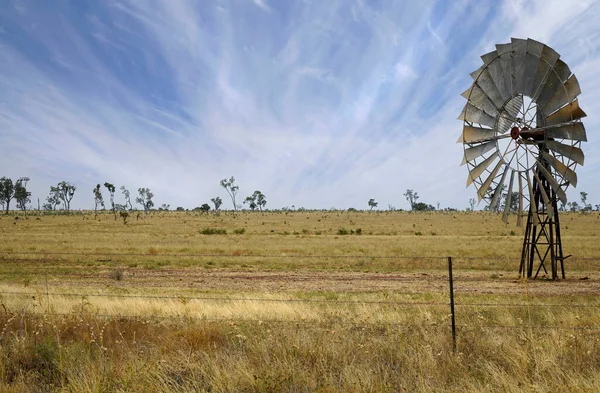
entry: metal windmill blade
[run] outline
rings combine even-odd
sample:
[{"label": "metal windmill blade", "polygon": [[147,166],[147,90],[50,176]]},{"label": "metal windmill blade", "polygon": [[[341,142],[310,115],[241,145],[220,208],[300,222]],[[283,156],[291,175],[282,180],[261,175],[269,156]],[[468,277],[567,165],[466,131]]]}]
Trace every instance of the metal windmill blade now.
[{"label": "metal windmill blade", "polygon": [[514,213],[519,227],[527,217],[522,253],[520,273],[529,278],[534,276],[533,268],[536,261],[540,261],[535,276],[543,269],[549,275],[545,262],[549,259],[552,279],[558,279],[558,263],[564,279],[564,268],[557,200],[566,205],[566,188],[577,183],[576,166],[584,164],[584,154],[581,148],[581,142],[587,141],[586,131],[581,120],[586,115],[579,105],[578,97],[581,92],[578,81],[556,51],[535,40],[513,38],[510,43],[496,45],[496,50],[481,56],[484,65],[470,74],[474,83],[461,95],[468,101],[458,119],[463,121],[463,131],[458,141],[464,144],[463,164],[468,168],[467,186],[474,184],[480,200],[488,201],[490,210],[501,211],[503,221],[507,223]]}]

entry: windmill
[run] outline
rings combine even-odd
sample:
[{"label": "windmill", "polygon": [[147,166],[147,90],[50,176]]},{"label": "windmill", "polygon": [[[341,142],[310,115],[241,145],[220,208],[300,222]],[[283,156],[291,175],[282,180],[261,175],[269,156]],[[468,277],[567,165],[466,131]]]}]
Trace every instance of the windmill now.
[{"label": "windmill", "polygon": [[503,210],[502,219],[507,224],[509,213],[516,213],[518,227],[522,226],[525,218],[525,231],[519,271],[523,277],[536,278],[542,269],[555,280],[559,278],[559,265],[562,279],[565,278],[563,253],[560,228],[558,200],[564,205],[567,201],[565,190],[571,185],[575,187],[577,183],[576,166],[584,164],[584,154],[579,146],[588,139],[581,119],[587,115],[579,106],[577,97],[581,93],[578,81],[556,51],[534,39],[513,39],[509,43],[496,45],[496,50],[481,56],[484,65],[470,74],[474,82],[462,95],[468,101],[458,119],[463,121],[463,131],[458,141],[464,144],[463,164],[468,167],[467,187],[474,184],[480,200],[488,200],[490,210]]}]

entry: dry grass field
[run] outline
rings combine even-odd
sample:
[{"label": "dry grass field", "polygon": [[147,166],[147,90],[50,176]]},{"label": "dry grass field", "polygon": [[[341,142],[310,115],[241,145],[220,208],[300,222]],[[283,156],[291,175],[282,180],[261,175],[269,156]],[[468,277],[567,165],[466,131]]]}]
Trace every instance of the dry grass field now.
[{"label": "dry grass field", "polygon": [[[132,214],[126,225],[109,214],[77,213],[70,215],[0,214],[0,392],[395,392],[600,391],[600,214],[561,214],[565,254],[574,254],[566,262],[567,281],[547,281],[542,271],[538,280],[520,280],[518,271],[523,228],[503,224],[498,215],[485,213],[443,212],[321,212],[223,212],[219,215],[190,212],[156,212],[147,216]],[[449,306],[447,256],[453,256],[458,349],[453,350]]]}]

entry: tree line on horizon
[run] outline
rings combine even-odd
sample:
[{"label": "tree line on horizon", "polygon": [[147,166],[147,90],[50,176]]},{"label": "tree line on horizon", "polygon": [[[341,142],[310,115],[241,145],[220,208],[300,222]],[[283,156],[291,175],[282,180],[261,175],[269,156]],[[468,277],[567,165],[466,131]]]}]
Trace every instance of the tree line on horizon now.
[{"label": "tree line on horizon", "polygon": [[[15,200],[19,210],[27,211],[27,206],[31,203],[31,192],[27,190],[27,183],[31,181],[29,177],[21,177],[15,181],[7,177],[1,177],[0,182],[0,208],[7,214],[10,209],[11,201]],[[118,212],[135,211],[130,192],[123,184],[120,189],[125,200],[124,204],[115,203],[116,186],[106,181],[102,187],[99,183],[92,189],[95,214],[100,209],[105,211],[106,207],[102,190],[106,189],[109,195],[110,209],[113,213],[116,221]],[[42,205],[38,199],[38,210],[52,211],[61,210],[68,212],[71,210],[71,202],[78,188],[73,184],[62,180],[55,186],[50,186],[50,191]],[[147,213],[153,209],[155,205],[153,199],[155,194],[148,188],[138,188],[138,195],[135,199],[135,203],[141,206],[143,211]],[[243,200],[243,205],[247,205],[252,210],[262,210],[266,208],[267,199],[261,191],[257,190]],[[232,176],[221,180],[220,184],[232,199],[234,210],[242,209],[242,205],[235,203],[239,188],[235,183],[235,178]],[[207,202],[192,210],[206,212],[212,210],[219,211],[223,203],[222,198],[218,196],[210,199],[214,207],[213,209]],[[157,208],[161,211],[170,210],[170,205],[164,204]],[[177,211],[186,210],[178,206]]]},{"label": "tree line on horizon", "polygon": [[[7,177],[1,177],[0,182],[0,208],[8,214],[12,200],[15,200],[18,210],[27,211],[27,205],[31,203],[31,193],[26,189],[30,177],[21,177],[15,181]],[[135,211],[130,192],[124,185],[119,188],[125,200],[124,204],[115,203],[116,186],[106,181],[102,186],[98,183],[93,189],[94,211],[96,215],[99,209],[106,210],[105,201],[101,190],[106,189],[109,195],[110,209],[113,213],[116,221],[119,213],[126,222],[127,216],[126,211]],[[54,186],[50,186],[49,194],[41,206],[38,198],[38,210],[55,211],[59,209],[68,213],[71,209],[71,202],[74,197],[77,187],[73,184],[62,180]],[[244,199],[242,204],[238,204],[236,199],[239,191],[239,186],[235,184],[235,176],[220,181],[220,185],[230,197],[234,211],[241,210],[245,204],[252,211],[258,210],[262,211],[266,209],[267,201],[266,196],[258,189]],[[408,188],[403,195],[409,204],[411,211],[431,211],[440,210],[440,203],[435,206],[419,201],[420,197],[417,192]],[[149,188],[138,188],[138,194],[135,198],[135,204],[140,205],[146,214],[154,209],[154,195]],[[588,192],[580,192],[581,206],[575,201],[561,205],[559,210],[575,212],[580,211],[585,212],[595,210],[587,200]],[[208,212],[212,210],[216,212],[220,211],[223,203],[222,198],[218,196],[210,199],[213,207],[206,202],[191,211]],[[503,198],[499,198],[497,205],[492,209],[487,205],[484,210],[504,210],[507,193],[503,193]],[[517,199],[513,194],[509,210],[513,212],[518,210]],[[378,202],[372,197],[367,203],[370,211],[378,207]],[[475,211],[476,199],[472,197],[469,201],[469,206],[464,210]],[[155,210],[166,211],[170,210],[170,205],[164,204]],[[401,210],[390,204],[387,210],[392,211]],[[280,210],[296,210],[294,204],[291,208],[285,207]],[[600,211],[600,203],[594,206],[596,211]],[[177,207],[175,211],[185,211],[184,207]],[[349,208],[348,211],[359,211],[354,208]],[[442,210],[456,210],[458,209],[446,208]],[[297,210],[307,210],[302,207]]]}]

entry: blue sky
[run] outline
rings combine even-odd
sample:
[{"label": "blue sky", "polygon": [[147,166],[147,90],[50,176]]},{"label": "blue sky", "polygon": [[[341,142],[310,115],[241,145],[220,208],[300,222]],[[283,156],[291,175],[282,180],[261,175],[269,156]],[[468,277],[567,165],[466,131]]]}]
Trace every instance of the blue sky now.
[{"label": "blue sky", "polygon": [[477,190],[465,187],[467,169],[461,166],[462,146],[456,143],[463,124],[456,119],[465,101],[460,95],[471,83],[469,74],[481,64],[480,56],[514,37],[538,39],[557,50],[578,78],[583,92],[579,101],[589,116],[585,119],[589,142],[583,145],[587,163],[578,169],[578,189],[567,192],[571,200],[578,200],[578,191],[588,191],[591,203],[600,203],[600,147],[596,139],[600,110],[600,3],[596,1],[446,1],[188,0],[27,1],[5,0],[0,6],[0,176],[29,176],[33,197],[43,201],[51,185],[65,179],[79,187],[72,204],[77,208],[93,208],[93,186],[106,181],[134,190],[148,186],[155,194],[155,203],[192,208],[220,195],[229,209],[232,205],[218,181],[235,175],[242,197],[260,189],[267,197],[268,207],[367,208],[367,200],[374,197],[381,207],[409,208],[403,194],[407,188],[417,190],[423,202],[464,209]]}]

